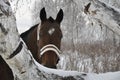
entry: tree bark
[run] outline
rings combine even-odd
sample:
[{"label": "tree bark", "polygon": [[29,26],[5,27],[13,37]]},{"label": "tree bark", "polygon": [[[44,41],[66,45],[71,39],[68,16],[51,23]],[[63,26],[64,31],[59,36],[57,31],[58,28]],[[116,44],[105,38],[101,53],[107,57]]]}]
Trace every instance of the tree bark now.
[{"label": "tree bark", "polygon": [[[10,70],[12,70],[12,73],[14,77],[14,80],[85,80],[81,77],[86,75],[78,72],[69,71],[65,71],[50,69],[44,67],[35,61],[29,50],[28,50],[26,46],[20,37],[17,30],[16,23],[14,15],[13,15],[9,4],[2,0],[0,0],[0,55],[7,64],[8,65]],[[19,51],[17,51],[18,54],[13,57],[14,58],[9,59],[11,53],[12,54],[16,48],[19,48],[18,44],[20,44],[20,48]],[[5,77],[4,79],[0,79],[1,80],[5,80]],[[63,74],[64,72],[64,75],[60,75]],[[21,43],[22,41],[22,45]],[[2,62],[1,60],[0,62]],[[0,67],[1,69],[1,65]],[[11,80],[13,80],[12,78]]]}]

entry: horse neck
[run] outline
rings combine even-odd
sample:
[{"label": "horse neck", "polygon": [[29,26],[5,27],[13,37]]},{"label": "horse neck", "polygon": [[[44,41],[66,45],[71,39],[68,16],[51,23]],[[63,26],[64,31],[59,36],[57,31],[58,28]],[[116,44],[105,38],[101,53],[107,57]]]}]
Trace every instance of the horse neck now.
[{"label": "horse neck", "polygon": [[27,45],[28,43],[28,48],[31,52],[32,53],[34,58],[39,62],[40,60],[39,61],[40,55],[39,53],[38,55],[38,49],[39,51],[37,44],[37,28],[35,28],[30,34],[28,37],[28,41]]},{"label": "horse neck", "polygon": [[[27,36],[28,38],[27,39],[27,43],[29,46],[30,47],[38,48],[37,47],[37,28],[36,28]],[[32,45],[29,45],[30,44]]]}]

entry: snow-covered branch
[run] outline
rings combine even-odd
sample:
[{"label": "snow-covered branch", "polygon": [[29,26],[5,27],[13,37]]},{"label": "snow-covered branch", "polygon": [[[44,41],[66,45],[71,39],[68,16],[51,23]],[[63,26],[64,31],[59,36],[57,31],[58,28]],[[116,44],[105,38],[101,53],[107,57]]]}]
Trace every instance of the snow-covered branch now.
[{"label": "snow-covered branch", "polygon": [[96,10],[90,12],[93,14],[91,15],[95,14],[96,15],[92,17],[97,21],[101,23],[111,30],[115,33],[120,36],[120,10],[107,4],[107,3],[97,0],[93,0],[92,6],[93,5],[94,6]]},{"label": "snow-covered branch", "polygon": [[[27,48],[23,41],[22,40],[19,36],[19,34],[17,30],[15,18],[13,14],[9,14],[10,10],[10,8],[9,4],[5,3],[5,1],[4,0],[0,0],[0,36],[0,55],[9,66],[13,73],[14,79],[17,80],[53,80],[119,80],[120,78],[120,71],[116,72],[100,74],[92,73],[83,73],[75,71],[67,71],[55,69],[50,69],[43,66],[36,62],[30,52]],[[92,21],[94,19],[95,22],[100,21],[109,28],[116,33],[119,34],[119,33],[119,29],[113,29],[114,24],[112,27],[109,27],[107,22],[103,21],[105,20],[101,18],[101,14],[99,14],[99,13],[95,16],[92,15]],[[17,55],[14,55],[10,56],[10,54],[14,53],[17,48],[18,48]],[[78,31],[79,32],[87,33],[88,27],[85,31],[85,29],[82,29],[82,31]],[[87,37],[89,36],[82,34],[83,35],[82,39],[87,36],[86,40],[89,38],[89,42],[91,38]],[[115,24],[117,24],[118,20],[110,17],[112,20],[113,21],[115,20]],[[92,65],[92,63],[89,63],[91,64],[86,66],[90,68],[90,65]],[[81,67],[82,65],[79,60],[78,63],[79,63]],[[94,3],[90,4],[96,6],[97,4],[92,4]],[[72,7],[71,5],[70,9],[74,10],[75,9],[71,8]],[[85,22],[84,21],[81,25],[85,24]],[[86,14],[86,16],[91,17],[91,16],[90,16]],[[89,32],[88,30],[88,34],[90,34],[91,31]],[[72,20],[72,17],[71,19],[67,18],[70,20]],[[70,21],[67,21],[66,19],[66,23]],[[12,59],[7,59],[10,57]],[[103,12],[102,15],[105,15]],[[103,8],[105,7],[101,8],[105,11]],[[86,27],[84,26],[85,27],[80,27],[82,28]],[[88,52],[90,53],[89,49]],[[107,9],[108,11],[110,10],[108,9]],[[105,18],[105,17],[106,16],[102,17]],[[68,31],[67,27],[65,30],[67,29]],[[96,31],[97,33],[99,32],[97,31]],[[70,16],[69,14],[68,17]],[[96,50],[95,47],[94,49]],[[98,64],[97,61],[96,63]],[[68,63],[67,65],[69,66]],[[99,4],[101,3],[97,3]],[[67,8],[66,10],[68,10]],[[113,13],[112,15],[114,15]],[[93,29],[89,29],[91,30]],[[70,31],[72,31],[71,29]],[[82,40],[80,41],[82,42]],[[85,40],[83,40],[84,42]],[[71,58],[70,56],[69,58]],[[68,14],[68,11],[67,12]],[[109,15],[108,16],[109,18]],[[82,20],[83,22],[83,19]],[[70,29],[70,26],[69,27]],[[68,39],[67,40],[68,42]],[[76,60],[76,57],[75,58]],[[71,60],[72,62],[72,59]],[[82,59],[81,60],[82,62]]]},{"label": "snow-covered branch", "polygon": [[[41,80],[45,79],[50,80],[82,80],[84,79],[80,76],[83,74],[75,71],[71,72],[73,71],[67,71],[57,70],[46,68],[35,61],[31,54],[25,45],[25,44],[20,45],[23,46],[20,48],[22,48],[16,56],[10,59],[8,59],[9,55],[12,53],[19,43],[20,42],[22,41],[19,36],[18,32],[16,30],[16,26],[12,24],[8,25],[10,26],[1,26],[4,27],[6,29],[8,29],[8,33],[6,35],[0,36],[0,40],[1,40],[0,42],[2,47],[0,47],[0,50],[2,50],[0,55],[1,55],[8,64],[12,70],[15,78],[17,80]],[[1,30],[0,34],[4,34],[4,33],[1,28]],[[12,18],[10,19],[15,19],[11,17],[13,16],[8,16]],[[4,42],[6,44],[1,44]],[[6,20],[10,18],[5,17],[7,18]],[[8,24],[9,24],[9,22],[5,23]]]},{"label": "snow-covered branch", "polygon": [[[13,14],[5,16],[7,15],[3,14],[4,15],[0,16],[0,56],[2,56],[2,57],[12,70],[14,77],[15,80],[45,80],[43,79],[52,80],[83,80],[82,76],[81,78],[82,73],[74,71],[66,71],[50,69],[43,66],[36,62],[32,56],[30,52],[27,48],[25,44],[23,44],[24,42],[20,39],[17,29],[14,15]],[[20,47],[19,51],[17,51],[18,54],[13,57],[14,58],[8,59],[10,55],[11,54],[12,54],[17,47]],[[7,8],[4,5],[3,9],[4,11],[4,7]],[[10,11],[6,11],[6,13],[8,12]],[[16,46],[19,45],[20,42],[20,46]],[[3,10],[2,12],[4,12]]]},{"label": "snow-covered branch", "polygon": [[8,16],[9,15],[11,15],[12,11],[11,6],[10,8],[10,3],[8,1],[4,0],[0,0],[0,9],[4,14]]}]

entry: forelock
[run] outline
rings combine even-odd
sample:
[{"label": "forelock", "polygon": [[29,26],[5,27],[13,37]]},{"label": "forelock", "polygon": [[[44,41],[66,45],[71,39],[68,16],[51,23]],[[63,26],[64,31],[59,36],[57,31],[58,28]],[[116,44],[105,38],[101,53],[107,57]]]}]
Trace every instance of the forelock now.
[{"label": "forelock", "polygon": [[48,19],[49,21],[53,23],[55,20],[50,16]]}]

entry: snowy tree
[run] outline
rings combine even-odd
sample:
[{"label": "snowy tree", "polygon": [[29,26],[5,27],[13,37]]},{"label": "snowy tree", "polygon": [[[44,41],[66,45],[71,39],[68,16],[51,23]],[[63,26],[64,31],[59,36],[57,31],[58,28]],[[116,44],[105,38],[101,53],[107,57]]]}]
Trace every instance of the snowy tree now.
[{"label": "snowy tree", "polygon": [[[63,33],[63,37],[61,46],[63,54],[62,53],[62,58],[58,66],[60,69],[69,70],[73,70],[89,72],[95,72],[99,73],[101,72],[116,71],[120,70],[119,63],[120,65],[120,53],[119,55],[120,49],[120,38],[119,19],[120,14],[119,5],[120,1],[118,0],[113,1],[111,0],[38,0],[40,1],[36,0],[33,3],[31,10],[28,11],[32,13],[31,14],[32,21],[29,21],[33,24],[39,23],[40,22],[39,17],[39,13],[41,8],[44,7],[46,8],[46,11],[48,15],[48,17],[51,16],[55,19],[56,13],[60,10],[58,9],[62,8],[64,12],[64,18],[62,22],[61,27]],[[89,6],[88,8],[86,7]],[[28,25],[23,25],[26,26]]]},{"label": "snowy tree", "polygon": [[[2,62],[0,68],[0,75],[2,75],[2,70],[3,72],[7,64],[8,67],[5,74],[2,76],[1,76],[0,80],[72,80],[83,80],[83,78],[81,76],[85,74],[74,71],[65,71],[59,70],[49,69],[45,67],[44,67],[35,61],[29,50],[28,50],[26,46],[22,40],[21,38],[20,40],[19,34],[17,30],[15,19],[15,18],[12,12],[10,5],[9,5],[4,1],[0,1],[0,15],[1,13],[0,20],[0,60],[1,60],[0,62]],[[14,57],[15,58],[9,59],[10,54],[12,54],[16,48],[20,48],[21,49],[17,52],[20,53]],[[4,75],[8,75],[7,77],[6,79],[6,76]],[[10,74],[11,77],[8,77]],[[8,71],[11,70],[11,72]],[[13,78],[13,75],[15,77]],[[5,66],[4,64],[5,62]],[[16,46],[17,45],[19,46]]]},{"label": "snowy tree", "polygon": [[[16,24],[16,19],[19,23],[21,21],[17,19],[21,17],[20,15],[14,16],[10,7],[10,4],[5,0],[0,0],[0,55],[2,59],[8,65],[10,70],[13,75],[15,80],[69,80],[119,80],[120,78],[120,71],[119,73],[120,67],[120,53],[119,55],[120,49],[120,42],[119,19],[120,13],[119,9],[120,7],[119,5],[120,1],[118,0],[113,1],[111,0],[57,0],[39,0],[33,1],[26,0],[28,3],[33,2],[30,4],[28,4],[30,7],[30,15],[33,23],[27,26],[31,26],[39,22],[39,12],[42,7],[45,6],[48,14],[51,16],[55,17],[57,12],[61,7],[64,11],[65,16],[62,25],[63,36],[62,47],[63,54],[61,56],[61,60],[58,66],[59,68],[67,70],[78,70],[76,71],[70,71],[57,70],[49,69],[37,63],[32,56],[30,52],[22,40],[19,36],[19,34],[17,30],[18,23]],[[19,44],[21,47],[19,53],[14,57],[12,59],[8,59],[9,55],[13,53],[16,48],[18,48]],[[83,73],[77,72],[78,71],[87,72],[96,72],[96,73],[112,71],[118,71],[118,72],[102,74]],[[17,14],[18,7],[22,5],[20,4],[15,9],[15,13]],[[22,9],[26,7],[21,6],[21,14],[25,17],[22,13]],[[24,4],[23,0],[16,0],[17,4],[21,2],[18,1],[23,1]],[[24,25],[20,25],[18,26],[24,27]],[[24,21],[25,19],[20,19],[22,20]],[[23,10],[24,14],[26,13]],[[28,25],[29,23],[26,22]]]}]

